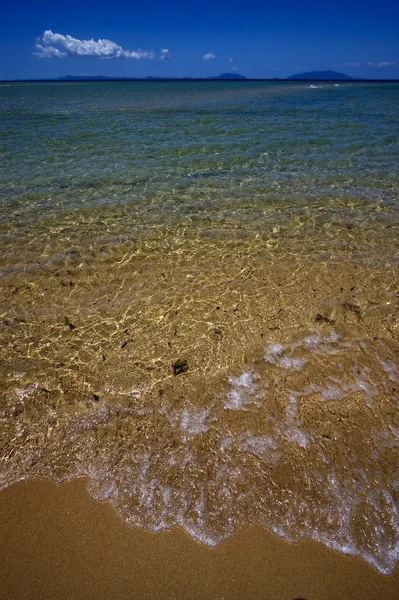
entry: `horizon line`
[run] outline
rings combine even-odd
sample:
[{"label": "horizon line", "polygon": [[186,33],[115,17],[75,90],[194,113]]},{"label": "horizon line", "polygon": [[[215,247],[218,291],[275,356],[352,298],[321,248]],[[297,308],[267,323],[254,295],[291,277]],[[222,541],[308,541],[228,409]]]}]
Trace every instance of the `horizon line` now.
[{"label": "horizon line", "polygon": [[271,78],[249,78],[245,76],[239,77],[224,78],[219,76],[201,77],[190,77],[186,76],[180,77],[172,77],[152,76],[140,77],[94,76],[63,76],[59,78],[30,78],[0,79],[0,83],[49,82],[63,83],[80,82],[90,82],[94,83],[120,81],[144,81],[148,82],[171,81],[203,81],[226,82],[266,81],[288,81],[292,82],[309,81],[350,83],[357,82],[399,82],[399,78],[394,79],[390,78],[379,79],[361,78],[339,79],[341,78],[293,78],[292,76],[280,78],[275,77]]}]

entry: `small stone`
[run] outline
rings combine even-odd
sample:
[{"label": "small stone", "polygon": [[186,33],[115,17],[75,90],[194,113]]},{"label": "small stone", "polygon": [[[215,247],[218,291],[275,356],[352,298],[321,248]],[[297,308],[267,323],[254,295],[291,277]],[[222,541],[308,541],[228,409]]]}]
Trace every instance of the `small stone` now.
[{"label": "small stone", "polygon": [[318,323],[323,323],[334,324],[335,322],[335,320],[331,318],[327,315],[318,313],[315,318],[315,322]]},{"label": "small stone", "polygon": [[76,327],[74,324],[72,324],[68,318],[68,317],[65,316],[64,318],[65,322],[65,326],[66,324],[72,332]]},{"label": "small stone", "polygon": [[178,360],[174,362],[172,366],[174,375],[178,375],[187,372],[189,367],[188,364],[187,360],[183,359],[178,359]]}]

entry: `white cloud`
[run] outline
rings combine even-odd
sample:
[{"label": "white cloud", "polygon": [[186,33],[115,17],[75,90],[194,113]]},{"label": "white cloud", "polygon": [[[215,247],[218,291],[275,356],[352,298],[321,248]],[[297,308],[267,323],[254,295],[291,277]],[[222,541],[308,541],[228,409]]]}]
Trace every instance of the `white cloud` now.
[{"label": "white cloud", "polygon": [[42,58],[52,58],[56,57],[59,58],[67,56],[67,52],[62,52],[56,48],[52,46],[43,46],[37,43],[36,48],[37,52],[33,53]]},{"label": "white cloud", "polygon": [[240,69],[239,67],[235,66],[236,67],[231,67],[231,71],[239,71]]},{"label": "white cloud", "polygon": [[203,60],[211,60],[216,58],[215,54],[213,53],[208,53],[203,56]]},{"label": "white cloud", "polygon": [[167,49],[161,49],[161,60],[167,60],[171,58],[171,54],[169,50]]},{"label": "white cloud", "polygon": [[136,50],[136,51],[125,50],[116,43],[106,39],[92,40],[80,40],[66,34],[66,36],[46,30],[36,47],[36,55],[42,58],[51,58],[56,57],[61,58],[66,56],[79,57],[116,58],[130,58],[137,59],[146,58],[150,59],[155,58],[155,54],[151,51]]},{"label": "white cloud", "polygon": [[234,62],[234,60],[231,56],[229,59],[229,62]]},{"label": "white cloud", "polygon": [[351,61],[353,62],[348,62],[344,64],[344,66],[351,67],[359,67],[360,65],[360,63],[359,62],[355,62]]},{"label": "white cloud", "polygon": [[367,64],[371,67],[382,68],[384,68],[396,65],[396,61],[387,61],[383,62],[370,62]]}]

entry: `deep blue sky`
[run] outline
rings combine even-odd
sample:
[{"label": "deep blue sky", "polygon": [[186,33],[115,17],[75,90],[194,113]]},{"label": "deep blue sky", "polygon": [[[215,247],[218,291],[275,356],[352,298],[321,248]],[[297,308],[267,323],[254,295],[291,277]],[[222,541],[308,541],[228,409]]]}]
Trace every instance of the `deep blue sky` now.
[{"label": "deep blue sky", "polygon": [[[333,69],[356,77],[379,78],[399,78],[399,1],[318,0],[314,1],[270,0],[208,0],[148,1],[102,0],[70,0],[63,2],[44,0],[0,0],[0,79],[56,77],[68,74],[81,75],[148,76],[211,76],[234,70],[250,77],[283,77],[303,71]],[[90,47],[82,41],[107,39],[121,48],[107,46],[109,53],[126,55],[115,59],[75,55],[84,52],[101,55],[103,50],[96,45]],[[126,53],[138,50],[155,53],[155,58],[127,58]],[[48,35],[45,42],[38,40],[48,31],[75,38],[65,46],[64,39]],[[161,60],[162,50],[169,50],[169,60]],[[48,59],[33,53],[51,55]],[[205,61],[204,55],[213,55]]]}]

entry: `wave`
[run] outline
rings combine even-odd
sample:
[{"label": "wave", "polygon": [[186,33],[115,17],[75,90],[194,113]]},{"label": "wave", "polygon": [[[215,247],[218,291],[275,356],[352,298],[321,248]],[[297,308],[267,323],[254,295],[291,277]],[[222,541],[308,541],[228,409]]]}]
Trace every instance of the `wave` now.
[{"label": "wave", "polygon": [[[399,446],[399,427],[387,423],[386,415],[399,407],[396,389],[399,379],[394,351],[384,342],[351,337],[347,339],[332,329],[312,328],[305,335],[289,340],[268,339],[263,354],[252,359],[246,370],[218,381],[209,381],[197,396],[185,394],[178,399],[166,393],[155,400],[143,387],[123,390],[130,403],[94,404],[90,409],[67,411],[62,416],[49,409],[45,419],[18,423],[18,411],[26,410],[42,384],[15,388],[9,400],[9,413],[17,417],[12,455],[4,463],[2,487],[23,478],[46,477],[59,480],[80,476],[89,477],[89,490],[95,498],[111,503],[128,523],[155,531],[181,526],[197,541],[215,547],[232,534],[237,526],[258,522],[287,540],[314,539],[333,549],[361,557],[383,573],[391,573],[399,557],[398,468],[394,460]],[[16,373],[16,382],[23,376]]]}]

